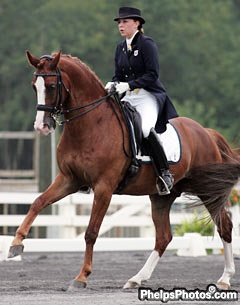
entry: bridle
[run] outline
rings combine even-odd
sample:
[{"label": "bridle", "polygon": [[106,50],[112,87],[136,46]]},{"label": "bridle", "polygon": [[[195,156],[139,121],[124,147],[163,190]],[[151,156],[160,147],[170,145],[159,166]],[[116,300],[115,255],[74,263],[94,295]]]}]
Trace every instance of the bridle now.
[{"label": "bridle", "polygon": [[[63,109],[62,92],[64,88],[68,95],[71,95],[70,91],[63,82],[62,77],[61,70],[56,66],[56,73],[39,73],[35,72],[34,74],[37,78],[39,76],[44,77],[53,76],[57,77],[57,94],[56,98],[55,105],[47,105],[37,104],[37,111],[44,111],[49,112],[53,120],[60,126],[73,120],[81,117],[88,113],[99,106],[109,98],[109,97],[114,96],[114,98],[123,114],[122,104],[120,100],[119,96],[116,90],[115,86],[113,86],[108,94],[84,105],[68,109]],[[114,105],[114,101],[111,101],[111,105],[114,112],[120,125],[123,137],[123,151],[127,157],[131,157],[127,151],[125,145],[125,139],[123,127],[120,117]],[[59,120],[59,118],[61,115],[86,108],[86,107],[90,107],[89,108],[67,119]],[[39,58],[41,59],[45,59],[49,61],[53,60],[53,57],[49,55],[44,55]],[[124,114],[125,124],[127,124],[125,115]]]},{"label": "bridle", "polygon": [[[46,105],[38,104],[37,106],[37,110],[40,111],[50,112],[51,116],[54,120],[54,121],[60,125],[62,125],[65,123],[69,122],[86,114],[101,105],[108,97],[112,96],[117,93],[115,92],[110,92],[106,95],[100,98],[90,102],[84,105],[68,109],[64,109],[62,108],[63,104],[62,98],[63,94],[63,87],[67,93],[67,95],[70,95],[70,91],[63,82],[61,73],[60,69],[56,66],[56,73],[40,73],[34,72],[34,76],[48,77],[53,76],[57,77],[57,94],[56,98],[55,105]],[[86,108],[87,107],[91,107],[67,119],[61,120],[59,120],[59,117],[64,114],[70,113],[74,111],[79,110]],[[52,57],[48,55],[44,55],[39,59],[45,59],[49,61],[53,60],[53,57]]]},{"label": "bridle", "polygon": [[[64,87],[68,94],[69,94],[69,89],[67,89],[65,85],[62,81],[62,76],[59,68],[57,66],[56,71],[56,73],[39,73],[35,72],[34,75],[34,76],[39,77],[37,76],[44,77],[49,77],[53,76],[57,77],[57,93],[55,105],[46,105],[38,104],[37,106],[37,110],[39,111],[43,111],[50,112],[52,116],[53,115],[57,115],[57,116],[61,114],[62,106],[62,89],[63,85]],[[53,60],[53,57],[52,57],[48,55],[45,55],[40,58],[41,59],[45,59],[49,61]]]},{"label": "bridle", "polygon": [[[122,112],[123,111],[121,102],[117,92],[114,85],[108,94],[100,98],[90,102],[84,105],[68,109],[62,109],[63,103],[62,99],[63,87],[69,96],[71,91],[67,88],[62,79],[61,71],[57,66],[56,73],[34,73],[35,76],[48,77],[53,76],[57,77],[57,94],[56,98],[55,105],[47,105],[37,104],[37,110],[40,111],[50,112],[50,114],[53,119],[58,125],[62,125],[71,121],[75,119],[83,116],[98,107],[110,97],[113,96]],[[122,122],[115,108],[113,103],[111,103],[114,112],[119,122],[122,131],[123,139],[123,150],[126,156],[130,157],[125,147],[125,140]],[[90,107],[89,108],[67,119],[59,120],[59,116],[66,114],[79,110],[86,108],[86,107]],[[50,61],[54,58],[48,55],[44,55],[39,59],[45,59]],[[124,116],[125,122],[127,117]]]}]

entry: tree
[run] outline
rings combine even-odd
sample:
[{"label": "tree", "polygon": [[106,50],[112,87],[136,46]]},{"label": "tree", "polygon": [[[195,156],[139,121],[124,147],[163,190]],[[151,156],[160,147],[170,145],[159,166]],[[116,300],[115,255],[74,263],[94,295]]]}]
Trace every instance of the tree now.
[{"label": "tree", "polygon": [[[180,114],[193,118],[207,127],[214,128],[223,133],[227,139],[232,145],[239,146],[239,121],[240,105],[239,101],[240,91],[238,83],[240,71],[240,54],[239,50],[240,40],[240,11],[239,0],[204,0],[200,1],[186,0],[157,0],[145,1],[139,0],[133,1],[129,0],[128,5],[139,7],[146,21],[144,27],[146,35],[152,36],[158,45],[160,58],[160,77],[167,89],[168,93],[176,105]],[[112,20],[117,15],[119,6],[125,5],[125,1],[93,0],[42,0],[38,1],[30,0],[19,1],[15,0],[1,0],[0,5],[1,30],[0,62],[1,66],[0,75],[1,101],[0,130],[32,130],[35,113],[36,98],[31,88],[31,83],[33,70],[26,61],[25,52],[28,48],[36,57],[62,49],[62,53],[68,53],[78,57],[92,68],[104,83],[111,79],[114,69],[114,53],[116,45],[122,39],[118,32],[117,24]],[[14,146],[0,156],[0,164],[5,164],[10,168],[14,162],[16,147]],[[18,150],[20,155],[28,153]],[[1,152],[5,148],[0,146]],[[9,158],[10,152],[13,158]]]}]

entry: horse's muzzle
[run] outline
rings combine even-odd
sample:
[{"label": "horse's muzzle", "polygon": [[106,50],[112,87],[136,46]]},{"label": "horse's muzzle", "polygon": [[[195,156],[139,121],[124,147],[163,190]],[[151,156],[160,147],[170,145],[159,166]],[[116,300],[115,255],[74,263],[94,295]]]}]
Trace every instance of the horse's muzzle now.
[{"label": "horse's muzzle", "polygon": [[45,124],[43,125],[47,125],[50,130],[52,130],[56,128],[56,123],[54,119],[50,116],[47,116],[45,115],[43,123]]},{"label": "horse's muzzle", "polygon": [[44,121],[40,122],[35,121],[34,126],[35,130],[39,131],[41,134],[46,135],[47,135],[53,132],[56,126],[56,123],[54,119],[50,116],[45,115],[43,120]]}]

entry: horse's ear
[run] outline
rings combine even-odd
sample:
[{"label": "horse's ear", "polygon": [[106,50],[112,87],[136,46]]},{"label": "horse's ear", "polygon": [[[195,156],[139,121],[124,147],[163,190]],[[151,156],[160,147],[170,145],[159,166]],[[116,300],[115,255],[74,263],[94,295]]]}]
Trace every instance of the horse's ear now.
[{"label": "horse's ear", "polygon": [[50,69],[55,70],[57,66],[60,59],[61,53],[61,49],[53,59],[50,65]]},{"label": "horse's ear", "polygon": [[35,67],[36,68],[40,61],[41,60],[35,57],[36,56],[31,55],[31,54],[27,49],[26,53],[29,64]]}]

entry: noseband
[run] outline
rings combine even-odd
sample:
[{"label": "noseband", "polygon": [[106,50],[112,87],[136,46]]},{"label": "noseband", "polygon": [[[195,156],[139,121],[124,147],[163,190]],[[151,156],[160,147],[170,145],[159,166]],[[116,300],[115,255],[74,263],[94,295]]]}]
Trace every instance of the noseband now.
[{"label": "noseband", "polygon": [[[61,70],[57,67],[56,69],[56,73],[34,73],[35,76],[40,76],[44,77],[53,76],[57,77],[57,95],[55,105],[46,105],[38,104],[37,106],[37,110],[40,111],[50,112],[51,113],[51,117],[60,125],[62,125],[74,119],[82,116],[94,109],[98,107],[101,104],[109,97],[117,93],[115,92],[111,92],[105,96],[81,106],[64,110],[62,108],[62,94],[63,86],[67,93],[68,94],[70,94],[70,90],[67,88],[62,80]],[[72,112],[78,110],[80,110],[88,106],[92,106],[90,108],[67,119],[61,121],[57,118],[61,115]],[[53,57],[52,57],[48,55],[44,55],[39,59],[45,59],[49,61],[53,60]]]}]

